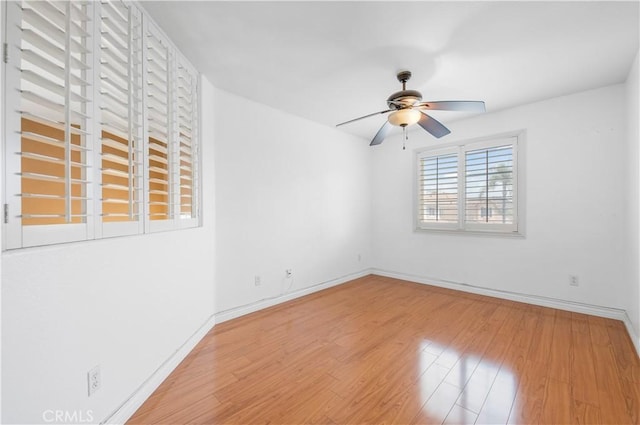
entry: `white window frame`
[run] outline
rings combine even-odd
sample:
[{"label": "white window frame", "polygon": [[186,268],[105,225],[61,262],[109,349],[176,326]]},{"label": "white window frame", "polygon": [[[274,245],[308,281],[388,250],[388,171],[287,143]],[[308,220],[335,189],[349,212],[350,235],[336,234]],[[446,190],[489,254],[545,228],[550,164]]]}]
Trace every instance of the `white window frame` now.
[{"label": "white window frame", "polygon": [[[176,57],[192,76],[194,84],[194,122],[193,149],[194,174],[197,180],[193,182],[193,207],[191,217],[181,217],[179,191],[174,190],[174,201],[170,220],[155,221],[149,220],[148,189],[148,140],[146,116],[146,99],[142,107],[143,137],[142,142],[142,200],[137,221],[121,222],[106,222],[102,221],[101,164],[100,85],[100,39],[101,19],[99,2],[92,4],[90,25],[91,69],[87,78],[91,85],[88,95],[94,102],[89,107],[92,116],[87,119],[87,129],[90,135],[86,136],[86,144],[89,148],[86,159],[88,165],[87,180],[86,222],[76,224],[22,225],[20,192],[21,183],[20,172],[20,156],[13,154],[21,150],[20,119],[15,105],[20,105],[20,93],[14,89],[14,83],[20,81],[20,28],[14,24],[20,18],[12,8],[20,8],[21,3],[16,1],[2,2],[2,26],[6,28],[2,35],[2,43],[7,45],[8,63],[1,63],[3,91],[2,95],[3,145],[3,181],[2,192],[4,210],[8,211],[7,220],[3,221],[2,250],[15,249],[113,237],[198,227],[202,225],[202,191],[201,158],[200,75],[165,34],[156,25],[145,10],[132,1],[121,0],[127,7],[136,8],[141,15],[143,64],[143,86],[146,86],[146,32],[149,27],[168,46],[171,66],[169,83],[174,92],[177,82],[170,79],[176,77]],[[168,129],[170,148],[178,152],[180,147],[175,144],[177,137],[177,119],[169,119]],[[180,170],[179,163],[169,172],[178,176],[179,183]],[[143,93],[143,100],[146,95],[146,89]],[[171,104],[177,99],[170,99]]]},{"label": "white window frame", "polygon": [[[524,237],[524,212],[525,162],[524,158],[525,144],[525,130],[515,131],[425,148],[414,150],[414,169],[413,212],[414,232],[439,232],[455,234],[463,234]],[[513,201],[513,223],[488,223],[466,222],[465,184],[466,184],[465,171],[466,153],[475,150],[492,148],[511,144],[513,148],[513,176],[514,182],[512,191]],[[457,177],[458,209],[458,223],[441,223],[433,222],[429,223],[421,221],[420,216],[421,203],[420,199],[421,183],[421,173],[420,164],[422,159],[453,153],[457,154],[458,173]]]}]

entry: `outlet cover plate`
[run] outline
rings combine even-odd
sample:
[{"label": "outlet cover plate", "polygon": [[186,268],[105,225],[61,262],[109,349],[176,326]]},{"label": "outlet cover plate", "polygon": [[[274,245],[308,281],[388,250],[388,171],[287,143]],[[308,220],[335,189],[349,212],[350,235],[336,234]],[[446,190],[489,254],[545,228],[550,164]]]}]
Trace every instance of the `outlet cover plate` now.
[{"label": "outlet cover plate", "polygon": [[96,366],[87,373],[88,389],[88,396],[92,396],[96,391],[100,389],[101,385],[100,367]]}]

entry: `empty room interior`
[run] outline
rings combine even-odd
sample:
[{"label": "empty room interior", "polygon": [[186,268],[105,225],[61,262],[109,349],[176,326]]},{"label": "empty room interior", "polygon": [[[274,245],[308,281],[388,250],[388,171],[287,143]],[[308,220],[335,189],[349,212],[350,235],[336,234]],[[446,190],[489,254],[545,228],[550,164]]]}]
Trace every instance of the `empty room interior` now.
[{"label": "empty room interior", "polygon": [[376,1],[42,1],[8,0],[0,3],[3,50],[1,120],[2,147],[1,364],[0,418],[3,424],[93,423],[116,424],[534,424],[640,424],[640,176],[639,93],[640,1]]}]

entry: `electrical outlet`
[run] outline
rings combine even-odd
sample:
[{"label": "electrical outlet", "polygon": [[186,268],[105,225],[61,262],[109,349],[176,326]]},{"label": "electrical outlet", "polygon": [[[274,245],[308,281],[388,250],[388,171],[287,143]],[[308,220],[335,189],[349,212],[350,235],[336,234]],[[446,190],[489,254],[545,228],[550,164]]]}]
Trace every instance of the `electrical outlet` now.
[{"label": "electrical outlet", "polygon": [[574,275],[570,275],[569,278],[570,281],[569,282],[570,286],[575,286],[575,287],[579,286],[579,280],[578,276]]},{"label": "electrical outlet", "polygon": [[88,396],[93,395],[96,391],[100,389],[101,385],[100,367],[96,366],[87,373],[88,387]]},{"label": "electrical outlet", "polygon": [[362,257],[361,259],[361,254],[358,254],[357,258],[359,263],[360,261],[361,263]]},{"label": "electrical outlet", "polygon": [[286,269],[285,272],[286,278],[290,278],[292,277],[292,273],[293,273],[292,269]]},{"label": "electrical outlet", "polygon": [[254,278],[254,286],[260,286],[261,284],[261,279],[259,275],[256,275]]}]

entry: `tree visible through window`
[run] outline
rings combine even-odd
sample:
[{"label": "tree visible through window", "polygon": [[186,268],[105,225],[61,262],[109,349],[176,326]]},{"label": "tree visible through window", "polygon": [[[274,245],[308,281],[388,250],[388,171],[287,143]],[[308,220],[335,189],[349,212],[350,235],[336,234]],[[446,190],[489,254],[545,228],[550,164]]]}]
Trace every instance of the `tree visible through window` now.
[{"label": "tree visible through window", "polygon": [[[490,222],[513,223],[514,216],[513,211],[513,160],[512,145],[472,151],[466,153],[465,162],[466,194],[465,198],[466,206],[466,222]],[[496,211],[496,215],[488,214],[491,210]]]}]

